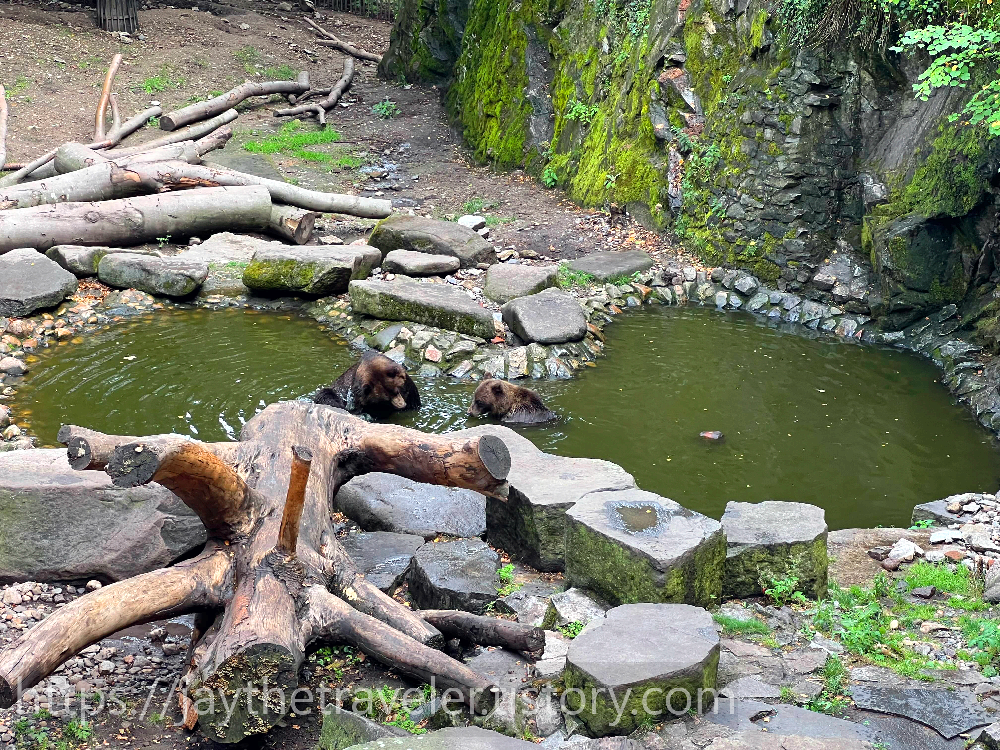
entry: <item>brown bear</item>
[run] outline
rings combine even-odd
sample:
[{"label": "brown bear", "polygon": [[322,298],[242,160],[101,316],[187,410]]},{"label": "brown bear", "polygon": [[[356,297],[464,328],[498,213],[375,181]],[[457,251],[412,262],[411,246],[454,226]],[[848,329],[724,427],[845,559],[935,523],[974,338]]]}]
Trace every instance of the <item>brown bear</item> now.
[{"label": "brown bear", "polygon": [[416,409],[421,405],[419,394],[415,385],[403,367],[382,354],[374,351],[366,351],[358,362],[339,377],[332,385],[320,389],[312,399],[317,403],[344,409],[352,413],[364,413],[375,418],[385,417],[395,412]]},{"label": "brown bear", "polygon": [[489,379],[482,382],[475,391],[472,404],[467,412],[471,416],[489,415],[507,424],[535,424],[549,421],[557,418],[556,414],[545,407],[537,392],[497,379]]}]

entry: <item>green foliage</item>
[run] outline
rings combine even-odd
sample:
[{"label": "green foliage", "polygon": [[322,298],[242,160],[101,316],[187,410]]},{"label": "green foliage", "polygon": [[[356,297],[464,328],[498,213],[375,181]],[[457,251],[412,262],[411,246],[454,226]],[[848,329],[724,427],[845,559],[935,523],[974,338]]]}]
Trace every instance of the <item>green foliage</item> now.
[{"label": "green foliage", "polygon": [[273,67],[268,67],[264,69],[262,74],[265,79],[271,81],[289,81],[296,80],[298,75],[298,70],[286,64]]},{"label": "green foliage", "polygon": [[335,159],[334,164],[335,166],[346,169],[353,169],[365,165],[365,160],[359,157],[350,155],[346,155]]},{"label": "green foliage", "polygon": [[960,565],[951,570],[946,564],[939,564],[917,561],[907,569],[905,579],[910,589],[929,586],[933,586],[942,591],[955,594],[966,595],[970,594],[970,583],[971,575],[968,569]]},{"label": "green foliage", "polygon": [[160,117],[152,117],[147,122],[148,126],[154,129],[158,129],[160,124]]},{"label": "green foliage", "polygon": [[462,209],[468,215],[473,215],[499,207],[500,201],[488,201],[482,198],[473,198],[463,203]]},{"label": "green foliage", "polygon": [[262,58],[261,52],[255,47],[251,45],[245,45],[233,53],[237,61],[242,64],[246,73],[255,73],[257,68]]},{"label": "green foliage", "polygon": [[584,628],[584,623],[577,621],[573,621],[560,626],[558,626],[558,630],[561,634],[570,639],[574,639],[581,633]]},{"label": "green foliage", "polygon": [[365,708],[364,713],[374,720],[389,725],[401,728],[412,734],[423,734],[428,731],[414,723],[409,717],[409,713],[433,697],[433,691],[430,685],[423,685],[418,695],[411,695],[412,691],[405,691],[388,685],[380,688],[364,688],[355,693],[353,705]]},{"label": "green foliage", "polygon": [[588,105],[576,99],[573,99],[568,102],[565,118],[572,121],[578,121],[585,125],[589,126],[593,121],[599,110],[598,105]]},{"label": "green foliage", "polygon": [[397,104],[386,97],[384,100],[376,104],[372,107],[372,111],[379,117],[382,119],[392,119],[401,113],[401,111]]},{"label": "green foliage", "polygon": [[5,88],[5,98],[9,100],[15,96],[21,95],[29,88],[31,81],[26,77],[22,75],[17,77],[12,85]]},{"label": "green foliage", "polygon": [[717,613],[713,615],[714,621],[722,626],[724,635],[733,635],[752,636],[756,635],[767,636],[772,636],[772,629],[764,623],[755,618],[741,619]]},{"label": "green foliage", "polygon": [[497,590],[500,597],[505,597],[519,590],[523,587],[524,583],[514,583],[514,576],[515,570],[513,564],[506,564],[499,569],[498,574],[499,583]]},{"label": "green foliage", "polygon": [[186,79],[180,78],[174,79],[168,67],[164,66],[157,75],[145,78],[137,87],[143,91],[148,95],[152,95],[169,89],[178,88],[184,85]]},{"label": "green foliage", "polygon": [[913,524],[910,528],[915,530],[926,529],[932,528],[934,525],[934,521],[930,519],[924,519],[918,521]]},{"label": "green foliage", "polygon": [[323,162],[333,161],[334,157],[323,153],[307,150],[307,146],[335,143],[340,140],[340,134],[328,126],[316,131],[303,131],[301,120],[292,120],[281,127],[279,131],[262,140],[254,140],[248,141],[243,145],[244,149],[252,153],[268,154],[285,153],[304,160]]},{"label": "green foliage", "polygon": [[559,177],[555,171],[551,166],[546,166],[542,174],[542,181],[545,187],[550,189],[556,187],[559,181]]},{"label": "green foliage", "polygon": [[772,600],[774,606],[781,607],[793,602],[803,604],[808,603],[804,594],[798,590],[799,579],[795,576],[790,575],[783,578],[774,578],[762,579],[760,583],[763,593]]},{"label": "green foliage", "polygon": [[595,282],[595,277],[591,274],[571,269],[568,264],[561,264],[558,270],[557,279],[557,283],[562,288],[570,288],[576,286],[585,286]]}]

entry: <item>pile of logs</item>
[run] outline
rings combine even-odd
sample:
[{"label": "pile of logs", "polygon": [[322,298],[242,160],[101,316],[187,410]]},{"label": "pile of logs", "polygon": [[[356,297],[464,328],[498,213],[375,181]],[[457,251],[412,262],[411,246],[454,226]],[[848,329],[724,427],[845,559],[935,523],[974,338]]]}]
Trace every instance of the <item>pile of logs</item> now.
[{"label": "pile of logs", "polygon": [[[237,118],[236,105],[254,97],[284,95],[293,106],[275,113],[281,116],[315,114],[324,126],[327,112],[351,85],[354,73],[353,57],[345,57],[344,76],[332,89],[311,89],[308,73],[302,72],[295,81],[245,82],[225,94],[163,114],[160,107],[151,107],[123,123],[112,87],[122,56],[116,54],[107,73],[96,112],[93,140],[90,144],[67,143],[30,162],[3,166],[9,173],[0,178],[0,254],[19,247],[33,247],[42,251],[59,244],[106,245],[134,245],[167,236],[181,238],[221,231],[269,231],[296,244],[309,241],[316,212],[345,214],[368,218],[384,218],[392,212],[390,201],[309,190],[279,181],[201,163],[203,156],[224,146],[233,133],[227,125]],[[121,147],[123,141],[155,118],[168,134],[133,147]],[[0,85],[0,166],[5,162],[8,109]],[[343,42],[355,54],[370,55]],[[107,111],[111,112],[111,128],[107,127]],[[303,105],[304,99],[323,97]]]},{"label": "pile of logs", "polygon": [[96,590],[56,611],[0,653],[0,707],[11,707],[18,697],[86,647],[128,626],[196,612],[196,625],[178,697],[187,727],[199,726],[213,740],[230,744],[270,730],[288,711],[306,655],[324,644],[349,644],[400,673],[431,682],[478,712],[488,711],[496,700],[491,681],[440,651],[447,637],[534,653],[544,647],[544,631],[524,624],[454,611],[414,611],[379,590],[365,578],[338,541],[331,517],[331,500],[350,478],[369,472],[391,472],[420,482],[462,487],[506,499],[510,456],[504,442],[492,435],[462,441],[391,425],[372,424],[329,407],[299,401],[271,405],[244,425],[239,443],[205,444],[177,435],[146,437],[111,436],[68,425],[59,432],[74,470],[104,470],[118,487],[132,487],[156,482],[170,489],[200,517],[209,534],[205,550],[193,559]]}]

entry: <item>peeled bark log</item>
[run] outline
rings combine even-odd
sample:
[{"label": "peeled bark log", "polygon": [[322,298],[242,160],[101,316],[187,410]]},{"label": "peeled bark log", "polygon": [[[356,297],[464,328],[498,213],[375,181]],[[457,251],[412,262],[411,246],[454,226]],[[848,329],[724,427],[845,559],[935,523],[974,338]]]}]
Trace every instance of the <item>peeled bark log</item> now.
[{"label": "peeled bark log", "polygon": [[315,222],[320,215],[316,212],[310,211],[296,207],[277,204],[272,204],[271,216],[268,228],[269,232],[292,243],[300,245],[308,243],[313,234]]},{"label": "peeled bark log", "polygon": [[382,56],[377,54],[371,53],[356,47],[349,43],[342,40],[332,33],[317,24],[308,18],[304,18],[305,23],[312,27],[317,34],[326,38],[318,40],[318,44],[335,48],[353,57],[363,60],[379,63],[382,61]]},{"label": "peeled bark log", "polygon": [[83,144],[73,143],[65,144],[58,149],[53,163],[58,174],[67,174],[99,164],[113,163],[123,168],[133,164],[178,160],[200,165],[202,154],[196,142],[186,141],[130,156],[112,158],[98,151],[93,150]]},{"label": "peeled bark log", "polygon": [[109,150],[108,155],[112,158],[131,155],[187,140],[194,140],[208,135],[223,126],[237,119],[238,114],[233,108],[215,117],[187,128],[145,143],[123,149]]},{"label": "peeled bark log", "polygon": [[[441,634],[416,613],[369,585],[338,542],[331,518],[331,502],[341,486],[355,476],[374,471],[392,472],[414,479],[504,496],[511,459],[504,443],[492,435],[464,441],[390,425],[375,425],[325,406],[290,401],[268,407],[244,426],[240,440],[228,450],[175,435],[136,439],[103,435],[76,426],[62,429],[60,438],[87,441],[93,454],[113,450],[105,466],[115,485],[129,487],[155,481],[168,487],[200,516],[211,533],[206,551],[196,560],[119,583],[86,595],[26,633],[0,654],[0,707],[10,707],[22,690],[27,690],[89,644],[134,622],[190,611],[200,612],[181,704],[189,727],[197,720],[206,736],[230,744],[267,731],[287,713],[306,653],[324,643],[348,643],[399,672],[457,690],[474,710],[487,711],[495,700],[490,681],[434,648],[444,643]],[[432,615],[443,622],[463,621],[461,614],[442,612]],[[491,630],[477,621],[467,632]]]},{"label": "peeled bark log", "polygon": [[275,116],[295,116],[315,112],[320,109],[319,116],[322,124],[326,124],[324,113],[334,107],[341,97],[352,85],[355,68],[353,58],[347,57],[344,61],[344,70],[341,78],[324,100],[315,104],[302,105],[295,107],[277,110],[273,112]]},{"label": "peeled bark log", "polygon": [[3,170],[6,158],[6,144],[8,113],[8,108],[5,97],[6,93],[2,84],[0,84],[0,170]]},{"label": "peeled bark log", "polygon": [[62,203],[0,212],[0,254],[19,247],[33,247],[42,251],[59,244],[129,246],[167,237],[205,236],[218,231],[249,231],[264,228],[270,220],[271,202],[267,189],[257,186],[194,190],[93,203]]},{"label": "peeled bark log", "polygon": [[104,82],[95,117],[94,141],[98,142],[104,139],[106,135],[105,122],[106,111],[109,105],[113,83],[122,60],[122,54],[115,54],[109,66]]},{"label": "peeled bark log", "polygon": [[301,94],[309,89],[309,81],[300,79],[295,81],[253,82],[247,81],[226,93],[209,100],[199,102],[163,115],[160,119],[160,128],[165,131],[173,131],[180,127],[212,117],[235,107],[246,99],[257,96],[266,96],[274,94]]}]

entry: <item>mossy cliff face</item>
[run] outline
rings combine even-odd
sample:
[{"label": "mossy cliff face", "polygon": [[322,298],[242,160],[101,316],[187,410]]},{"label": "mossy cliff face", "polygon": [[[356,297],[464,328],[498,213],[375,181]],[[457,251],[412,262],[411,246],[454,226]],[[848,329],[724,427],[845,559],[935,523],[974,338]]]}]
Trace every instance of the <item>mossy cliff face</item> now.
[{"label": "mossy cliff face", "polygon": [[[441,80],[420,74],[427,28],[462,43],[451,73],[446,103],[478,158],[501,167],[524,167],[585,205],[625,204],[646,225],[671,229],[705,261],[747,268],[762,278],[863,313],[874,312],[889,326],[902,326],[943,303],[970,300],[995,271],[993,260],[982,255],[995,212],[991,183],[1000,164],[1000,148],[979,131],[947,120],[969,94],[965,89],[942,90],[927,102],[914,101],[911,88],[922,67],[893,55],[886,60],[849,48],[798,48],[785,37],[785,24],[760,0],[465,0],[463,11],[420,16],[427,0],[407,0],[394,35],[394,51],[405,38],[412,79]],[[840,295],[829,284],[811,286],[813,275],[848,256],[850,269],[873,267],[879,283],[872,293]],[[465,13],[465,26],[453,22]]]}]

